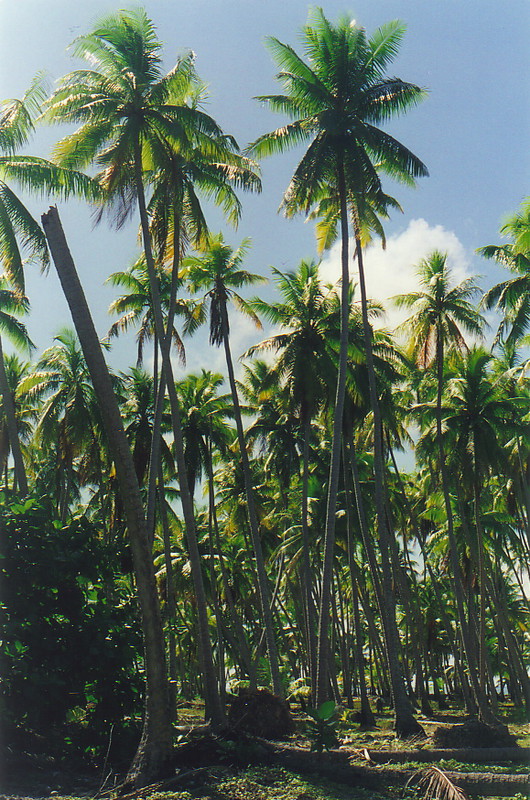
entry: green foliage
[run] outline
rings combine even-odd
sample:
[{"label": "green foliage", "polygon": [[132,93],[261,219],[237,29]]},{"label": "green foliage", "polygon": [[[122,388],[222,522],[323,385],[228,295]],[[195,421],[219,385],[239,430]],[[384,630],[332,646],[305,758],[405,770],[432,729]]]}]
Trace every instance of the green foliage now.
[{"label": "green foliage", "polygon": [[93,525],[81,516],[64,524],[56,520],[45,502],[33,499],[15,503],[0,494],[0,565],[2,617],[0,656],[3,676],[1,700],[3,716],[10,728],[42,732],[62,728],[66,723],[79,722],[85,730],[90,726],[95,737],[107,738],[111,724],[120,722],[138,707],[140,681],[134,666],[140,642],[130,598],[116,594],[113,584],[117,554],[101,542]]},{"label": "green foliage", "polygon": [[313,720],[309,725],[309,734],[312,740],[311,749],[320,753],[324,750],[329,750],[340,745],[337,734],[336,706],[333,700],[322,703],[317,709],[308,709],[308,714]]}]

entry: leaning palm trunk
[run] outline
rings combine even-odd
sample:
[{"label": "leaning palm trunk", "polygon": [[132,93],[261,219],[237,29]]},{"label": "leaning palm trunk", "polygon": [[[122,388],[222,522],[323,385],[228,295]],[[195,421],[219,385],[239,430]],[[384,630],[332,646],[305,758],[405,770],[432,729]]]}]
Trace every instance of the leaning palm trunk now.
[{"label": "leaning palm trunk", "polygon": [[256,570],[259,596],[273,690],[276,695],[283,698],[284,692],[280,677],[278,652],[275,637],[268,577],[266,572],[252,485],[252,477],[243,428],[242,418],[229,341],[228,313],[225,303],[221,308],[222,320],[222,336],[233,405],[242,468],[244,480],[249,524]]},{"label": "leaning palm trunk", "polygon": [[341,236],[341,318],[339,360],[335,403],[326,513],[323,562],[317,645],[317,672],[315,692],[317,707],[328,698],[329,680],[327,672],[328,654],[328,634],[330,622],[330,610],[335,534],[336,509],[340,469],[340,462],[346,382],[349,315],[349,266],[348,219],[346,193],[343,162],[339,159],[338,170],[338,185],[340,201]]},{"label": "leaning palm trunk", "polygon": [[186,537],[196,600],[200,658],[204,684],[205,712],[207,718],[215,725],[223,725],[225,717],[220,700],[208,624],[208,611],[197,539],[193,505],[188,483],[180,414],[180,406],[175,386],[170,356],[170,338],[166,337],[163,322],[160,296],[151,245],[149,226],[142,176],[140,149],[137,145],[135,153],[136,186],[144,249],[149,277],[156,333],[160,343],[162,358],[162,366],[168,390],[183,514],[185,523]]},{"label": "leaning palm trunk", "polygon": [[0,338],[0,391],[11,452],[13,457],[15,481],[18,491],[23,496],[27,496],[28,492],[28,486],[27,479],[17,427],[14,400],[8,382],[5,366],[1,337]]},{"label": "leaning palm trunk", "polygon": [[395,729],[398,736],[405,737],[423,732],[422,728],[415,718],[410,700],[406,689],[401,659],[401,647],[396,618],[395,602],[392,585],[392,562],[390,542],[391,533],[388,529],[386,514],[383,444],[381,418],[377,393],[372,347],[372,333],[368,317],[366,288],[362,249],[357,227],[355,233],[360,288],[363,328],[369,386],[369,391],[374,423],[374,480],[378,538],[381,553],[382,590],[381,594],[382,612],[382,620],[385,636],[386,653],[395,713]]},{"label": "leaning palm trunk", "polygon": [[140,744],[127,778],[136,785],[143,784],[168,771],[171,753],[171,730],[168,700],[168,689],[161,618],[148,533],[140,491],[129,445],[124,429],[109,373],[78,276],[68,247],[56,208],[52,207],[42,218],[42,223],[65,296],[67,300],[90,374],[100,409],[114,463],[131,546],[144,636],[146,683],[144,727]]}]

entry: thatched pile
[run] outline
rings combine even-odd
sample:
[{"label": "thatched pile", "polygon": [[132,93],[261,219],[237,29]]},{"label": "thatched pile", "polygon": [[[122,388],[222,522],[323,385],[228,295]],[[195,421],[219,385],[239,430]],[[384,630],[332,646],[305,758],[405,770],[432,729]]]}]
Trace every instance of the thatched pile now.
[{"label": "thatched pile", "polygon": [[504,725],[490,725],[473,718],[469,718],[464,723],[447,727],[443,726],[439,727],[434,731],[432,739],[434,747],[447,749],[476,748],[492,748],[517,747],[517,740]]},{"label": "thatched pile", "polygon": [[228,720],[229,728],[235,731],[243,731],[250,734],[268,739],[283,739],[294,731],[294,723],[287,702],[278,698],[265,689],[254,690],[242,689],[239,695],[234,697],[231,701]]}]

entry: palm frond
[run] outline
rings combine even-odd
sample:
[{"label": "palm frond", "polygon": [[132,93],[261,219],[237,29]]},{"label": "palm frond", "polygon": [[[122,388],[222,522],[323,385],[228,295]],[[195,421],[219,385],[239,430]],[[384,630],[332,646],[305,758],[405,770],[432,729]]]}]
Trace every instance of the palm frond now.
[{"label": "palm frond", "polygon": [[427,800],[470,800],[468,795],[451,781],[443,771],[436,767],[431,767],[421,771],[410,781],[417,782],[421,788],[426,793],[422,796]]}]

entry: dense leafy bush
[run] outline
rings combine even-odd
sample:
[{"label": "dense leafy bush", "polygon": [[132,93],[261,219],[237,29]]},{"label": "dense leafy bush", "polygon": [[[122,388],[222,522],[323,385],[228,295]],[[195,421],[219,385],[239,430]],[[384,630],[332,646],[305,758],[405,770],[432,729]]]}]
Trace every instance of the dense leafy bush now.
[{"label": "dense leafy bush", "polygon": [[137,665],[141,643],[130,593],[116,589],[117,557],[112,548],[104,544],[91,523],[84,517],[73,518],[66,524],[57,521],[44,502],[31,499],[23,503],[13,503],[0,496],[0,564],[2,619],[0,656],[2,660],[2,714],[9,727],[44,732],[72,723],[84,728],[88,724],[95,735],[107,735],[111,725],[134,713],[139,699],[140,683]]}]

